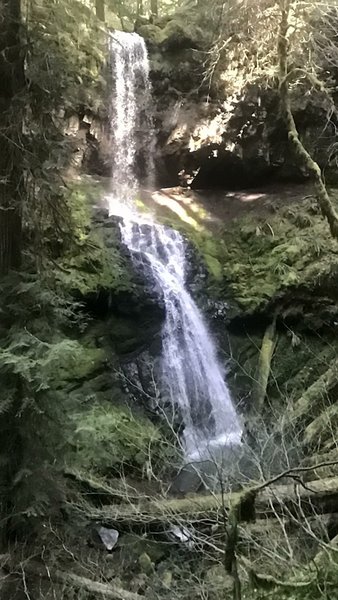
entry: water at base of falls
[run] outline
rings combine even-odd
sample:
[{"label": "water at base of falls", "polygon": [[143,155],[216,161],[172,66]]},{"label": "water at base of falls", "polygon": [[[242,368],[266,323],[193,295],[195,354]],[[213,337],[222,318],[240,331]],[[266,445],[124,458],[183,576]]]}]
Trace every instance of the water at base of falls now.
[{"label": "water at base of falls", "polygon": [[[186,286],[186,244],[178,232],[148,219],[138,213],[133,205],[138,186],[136,173],[141,130],[144,150],[145,138],[148,134],[147,152],[151,155],[152,141],[150,99],[149,68],[144,40],[137,35],[118,32],[112,36],[111,52],[115,81],[115,89],[112,99],[113,162],[112,169],[113,191],[109,198],[110,212],[124,217],[121,226],[122,239],[136,261],[145,265],[154,281],[162,292],[166,313],[162,334],[161,376],[158,383],[163,401],[169,398],[173,406],[178,408],[184,425],[182,442],[186,458],[192,461],[205,460],[214,456],[223,447],[227,448],[241,444],[241,426],[224,379],[225,375],[218,360],[215,346],[202,315]],[[152,164],[149,155],[146,161],[148,172]]]}]

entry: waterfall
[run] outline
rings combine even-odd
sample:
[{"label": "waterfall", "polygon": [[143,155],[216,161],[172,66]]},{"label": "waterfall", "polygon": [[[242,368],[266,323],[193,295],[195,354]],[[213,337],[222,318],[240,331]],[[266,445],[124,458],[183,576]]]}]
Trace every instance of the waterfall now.
[{"label": "waterfall", "polygon": [[112,98],[110,119],[111,123],[113,153],[112,154],[113,202],[120,203],[127,203],[136,196],[138,189],[138,181],[141,176],[149,178],[153,171],[153,157],[154,141],[151,106],[151,90],[149,76],[149,65],[146,46],[143,39],[135,33],[127,33],[116,31],[110,37],[110,49],[112,69],[112,77],[116,84]]},{"label": "waterfall", "polygon": [[[113,191],[110,197],[110,213],[123,215],[121,230],[122,238],[137,263],[142,263],[150,270],[151,276],[163,294],[166,312],[162,335],[161,377],[158,383],[162,398],[169,397],[173,406],[178,407],[184,426],[182,441],[186,457],[190,460],[204,460],[223,447],[240,444],[242,430],[225,381],[225,374],[218,360],[215,346],[202,315],[186,286],[186,244],[183,238],[177,231],[159,224],[137,212],[133,205],[138,188],[137,163],[138,153],[147,148],[146,169],[151,168],[152,133],[151,102],[147,53],[143,39],[136,34],[114,33],[111,45],[112,59],[115,78],[115,90],[112,96],[113,164],[112,174]],[[145,124],[149,126],[147,132],[143,130]]]}]

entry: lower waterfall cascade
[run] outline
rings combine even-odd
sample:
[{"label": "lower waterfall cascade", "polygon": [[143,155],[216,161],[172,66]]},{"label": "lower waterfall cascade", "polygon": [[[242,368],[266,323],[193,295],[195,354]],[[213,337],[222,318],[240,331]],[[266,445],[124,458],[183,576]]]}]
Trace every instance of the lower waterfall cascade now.
[{"label": "lower waterfall cascade", "polygon": [[111,112],[113,157],[112,162],[112,192],[108,198],[110,214],[120,215],[123,219],[120,225],[122,240],[134,258],[146,265],[163,296],[166,316],[162,332],[161,376],[158,384],[161,397],[169,397],[173,407],[178,407],[184,426],[182,442],[186,459],[192,461],[206,460],[224,447],[235,446],[241,444],[242,428],[225,381],[225,374],[218,360],[216,348],[201,312],[186,286],[186,243],[180,233],[162,225],[138,212],[133,203],[139,186],[136,170],[141,144],[138,137],[141,130],[143,141],[148,136],[146,167],[148,174],[152,164],[152,153],[154,134],[152,129],[151,102],[148,59],[144,41],[138,34],[112,33],[111,49],[115,80],[115,88],[112,98]]}]

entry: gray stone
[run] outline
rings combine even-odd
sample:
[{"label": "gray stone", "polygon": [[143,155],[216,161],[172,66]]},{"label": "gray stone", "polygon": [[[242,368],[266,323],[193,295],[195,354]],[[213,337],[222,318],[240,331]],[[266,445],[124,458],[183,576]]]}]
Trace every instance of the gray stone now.
[{"label": "gray stone", "polygon": [[97,532],[102,542],[106,548],[107,550],[111,551],[116,545],[118,541],[119,536],[119,532],[117,530],[113,529],[109,529],[105,527],[101,526],[97,528]]}]

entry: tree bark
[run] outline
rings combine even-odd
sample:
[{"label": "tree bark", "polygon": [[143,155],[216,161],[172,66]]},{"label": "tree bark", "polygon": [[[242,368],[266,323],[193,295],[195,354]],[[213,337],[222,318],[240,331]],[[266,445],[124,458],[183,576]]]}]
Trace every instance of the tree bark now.
[{"label": "tree bark", "polygon": [[260,416],[263,408],[266,395],[271,368],[271,363],[276,345],[277,341],[276,326],[276,317],[274,317],[273,321],[267,328],[264,335],[260,352],[257,371],[253,393],[254,400],[251,412],[253,417]]},{"label": "tree bark", "polygon": [[[103,521],[114,526],[118,523],[138,524],[176,522],[181,519],[188,519],[193,523],[199,523],[206,519],[219,519],[220,507],[224,505],[226,510],[241,511],[236,520],[241,523],[253,508],[258,519],[261,515],[275,517],[276,514],[282,515],[286,505],[291,510],[296,509],[300,502],[304,512],[323,514],[332,513],[332,505],[338,501],[338,476],[306,482],[306,486],[296,486],[294,482],[282,485],[267,482],[265,487],[259,485],[247,488],[241,492],[229,494],[196,495],[181,499],[161,499],[136,503],[123,504],[97,509],[90,507],[90,513],[86,513],[89,519]],[[315,466],[303,468],[310,471],[315,470]],[[254,501],[255,507],[250,506]]]},{"label": "tree bark", "polygon": [[[278,43],[279,79],[279,88],[281,108],[286,126],[289,140],[301,165],[305,168],[314,181],[317,199],[321,212],[328,222],[332,236],[338,240],[338,215],[331,201],[326,188],[320,167],[313,159],[302,143],[300,139],[292,111],[289,87],[291,76],[299,70],[288,72],[288,59],[289,43],[288,38],[290,6],[291,0],[281,0],[281,19],[279,28]],[[305,71],[303,74],[307,75]]]},{"label": "tree bark", "polygon": [[97,18],[103,22],[105,22],[105,4],[104,0],[95,0],[96,4],[96,14]]},{"label": "tree bark", "polygon": [[338,385],[338,359],[336,359],[329,367],[311,386],[306,389],[300,398],[293,404],[291,416],[293,423],[302,419],[304,424],[308,424],[309,421],[313,421],[321,411],[330,405],[328,398],[331,392],[333,392]]},{"label": "tree bark", "polygon": [[[95,596],[101,596],[106,599],[117,600],[142,600],[144,597],[132,592],[125,590],[114,585],[109,585],[69,572],[62,571],[36,562],[30,562],[26,563],[23,563],[16,567],[20,573],[30,574],[40,578],[44,578],[73,587],[84,590]],[[12,571],[16,568],[14,567],[11,571]]]},{"label": "tree bark", "polygon": [[23,190],[22,153],[21,141],[22,121],[22,98],[20,104],[20,93],[23,89],[25,84],[24,69],[24,58],[21,46],[20,32],[21,22],[21,5],[20,0],[0,0],[0,78],[1,82],[0,91],[0,141],[1,145],[0,160],[0,275],[5,274],[12,268],[16,269],[20,266],[21,252],[21,203]]},{"label": "tree bark", "polygon": [[151,0],[151,12],[153,16],[158,16],[158,0]]}]

